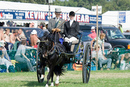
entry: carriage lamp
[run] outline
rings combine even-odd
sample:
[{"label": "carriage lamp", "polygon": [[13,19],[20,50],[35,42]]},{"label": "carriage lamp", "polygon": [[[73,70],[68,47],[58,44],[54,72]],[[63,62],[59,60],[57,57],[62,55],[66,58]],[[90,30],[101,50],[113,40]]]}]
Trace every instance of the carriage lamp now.
[{"label": "carriage lamp", "polygon": [[130,44],[128,44],[127,47],[127,49],[130,49]]}]

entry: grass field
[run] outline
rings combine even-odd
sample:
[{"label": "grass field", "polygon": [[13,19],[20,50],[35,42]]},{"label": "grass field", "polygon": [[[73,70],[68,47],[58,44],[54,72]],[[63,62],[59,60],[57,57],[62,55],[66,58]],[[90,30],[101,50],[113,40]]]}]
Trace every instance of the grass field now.
[{"label": "grass field", "polygon": [[[114,70],[107,71],[106,70],[102,71],[93,71],[91,72],[91,76],[90,80],[88,84],[83,84],[82,81],[82,72],[80,71],[68,71],[64,73],[65,74],[60,77],[60,83],[58,87],[130,87],[130,70],[126,71]],[[16,72],[14,73],[0,73],[0,87],[44,87],[46,83],[46,78],[44,82],[45,83],[38,83],[36,75],[36,72]],[[55,76],[54,79],[55,81]]]}]

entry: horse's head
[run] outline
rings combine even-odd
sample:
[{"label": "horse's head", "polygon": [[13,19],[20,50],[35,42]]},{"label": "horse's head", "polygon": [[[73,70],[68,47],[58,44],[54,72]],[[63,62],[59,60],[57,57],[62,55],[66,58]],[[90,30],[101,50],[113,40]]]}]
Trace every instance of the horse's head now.
[{"label": "horse's head", "polygon": [[51,49],[52,45],[51,41],[49,40],[48,39],[49,33],[47,32],[45,32],[43,36],[40,38],[39,49],[40,50],[42,54],[47,54],[47,50],[48,51]]}]

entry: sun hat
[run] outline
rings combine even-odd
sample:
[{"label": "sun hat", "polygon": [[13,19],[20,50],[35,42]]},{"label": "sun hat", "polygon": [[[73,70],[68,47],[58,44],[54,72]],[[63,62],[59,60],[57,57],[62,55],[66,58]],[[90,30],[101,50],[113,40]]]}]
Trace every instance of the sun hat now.
[{"label": "sun hat", "polygon": [[96,28],[93,26],[92,25],[91,30]]},{"label": "sun hat", "polygon": [[37,34],[37,32],[38,31],[34,30],[30,33],[33,34]]},{"label": "sun hat", "polygon": [[61,8],[55,8],[55,12],[57,13],[61,13]]}]

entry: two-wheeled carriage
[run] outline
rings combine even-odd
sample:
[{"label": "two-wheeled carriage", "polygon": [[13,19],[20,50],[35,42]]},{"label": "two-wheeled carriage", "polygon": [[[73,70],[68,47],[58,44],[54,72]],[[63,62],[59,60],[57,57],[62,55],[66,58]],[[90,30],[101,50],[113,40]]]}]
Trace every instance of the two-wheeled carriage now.
[{"label": "two-wheeled carriage", "polygon": [[[59,59],[63,56],[67,58],[67,60],[71,60],[71,62],[75,63],[77,60],[75,56],[78,54],[84,55],[83,56],[83,60],[82,67],[83,65],[82,72],[83,83],[88,83],[90,77],[91,65],[91,51],[90,44],[86,44],[86,45],[83,51],[79,53],[78,51],[82,35],[80,32],[78,36],[77,36],[79,40],[78,43],[75,43],[74,51],[73,52],[65,51],[59,51],[63,48],[61,47],[65,47],[64,44],[65,46],[64,41],[62,45],[60,42],[60,44],[58,47],[57,43],[58,45],[59,43],[56,42],[56,37],[58,36],[54,35],[54,37],[53,41],[46,39],[42,40],[38,45],[37,52],[37,74],[38,82],[40,83],[44,81],[44,79],[41,79],[41,73],[38,71],[42,68],[40,66],[41,58],[39,57],[46,57],[44,58],[45,60],[49,59],[48,56],[51,55],[56,52],[57,54],[58,52],[58,58],[59,56],[58,62],[56,62],[57,66],[59,61],[63,61]],[[50,50],[48,50],[50,43],[48,42],[53,42],[53,44],[52,44],[53,46],[51,46]],[[45,44],[46,42],[46,50],[45,47],[45,46],[42,45]],[[44,69],[44,73],[45,71],[45,67],[41,69]],[[44,54],[42,53],[45,51],[46,51]]]}]

